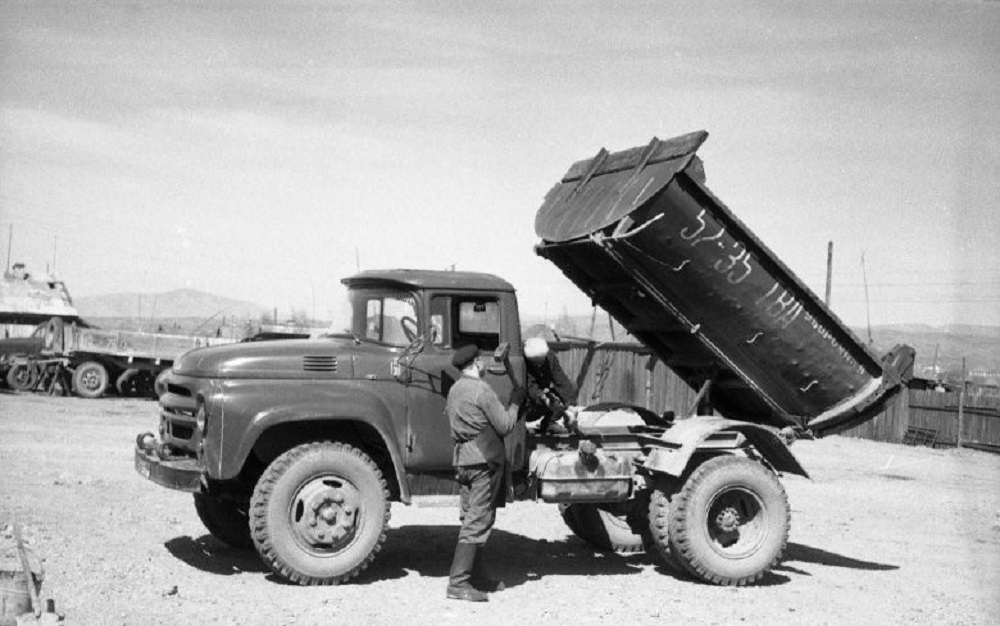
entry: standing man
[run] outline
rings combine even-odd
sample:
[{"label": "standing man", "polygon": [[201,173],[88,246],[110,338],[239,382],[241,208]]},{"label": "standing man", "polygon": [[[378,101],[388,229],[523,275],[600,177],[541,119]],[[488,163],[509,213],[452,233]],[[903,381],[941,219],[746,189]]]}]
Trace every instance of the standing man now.
[{"label": "standing man", "polygon": [[484,373],[476,345],[461,347],[453,356],[452,364],[462,371],[462,376],[449,390],[445,410],[455,445],[453,460],[460,489],[461,512],[460,517],[462,523],[450,572],[447,598],[479,602],[488,600],[487,590],[502,590],[502,584],[484,577],[482,559],[477,560],[477,554],[487,541],[495,521],[497,505],[502,506],[505,498],[504,483],[506,457],[503,439],[515,426],[519,407],[526,395],[522,387],[514,387],[507,409],[503,406],[493,389],[481,379]]},{"label": "standing man", "polygon": [[578,390],[576,386],[563,371],[555,355],[550,351],[547,342],[542,338],[536,337],[525,340],[524,353],[526,361],[528,404],[525,421],[541,420],[537,428],[538,432],[543,433],[549,428],[551,421],[565,418],[567,430],[574,430]]}]

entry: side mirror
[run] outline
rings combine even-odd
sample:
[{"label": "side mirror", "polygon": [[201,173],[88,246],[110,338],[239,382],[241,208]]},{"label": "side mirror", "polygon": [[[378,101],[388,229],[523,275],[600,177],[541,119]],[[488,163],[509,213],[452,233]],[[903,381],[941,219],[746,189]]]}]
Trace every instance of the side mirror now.
[{"label": "side mirror", "polygon": [[493,355],[494,363],[503,364],[508,360],[510,349],[510,344],[507,342],[501,342],[495,350]]}]

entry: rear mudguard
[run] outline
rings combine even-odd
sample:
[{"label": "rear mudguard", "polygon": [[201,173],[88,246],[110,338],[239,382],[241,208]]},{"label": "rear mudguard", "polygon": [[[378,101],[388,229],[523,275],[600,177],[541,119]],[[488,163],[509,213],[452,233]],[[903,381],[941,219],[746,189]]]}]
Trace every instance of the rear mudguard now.
[{"label": "rear mudguard", "polygon": [[705,444],[711,436],[721,432],[740,433],[776,471],[810,477],[775,430],[762,425],[710,416],[697,416],[679,421],[652,442],[650,451],[641,466],[649,472],[665,474],[676,477],[681,477],[688,465],[692,456],[699,447],[719,448]]}]

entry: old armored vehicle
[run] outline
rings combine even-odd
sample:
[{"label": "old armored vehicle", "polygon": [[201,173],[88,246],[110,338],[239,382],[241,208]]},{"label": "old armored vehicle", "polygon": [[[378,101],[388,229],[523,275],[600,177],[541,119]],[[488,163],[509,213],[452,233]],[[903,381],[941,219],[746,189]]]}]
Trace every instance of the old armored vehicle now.
[{"label": "old armored vehicle", "polygon": [[[598,547],[657,550],[670,565],[711,584],[741,585],[757,581],[779,560],[788,538],[790,509],[779,475],[808,475],[787,446],[796,433],[825,434],[864,418],[898,387],[912,365],[912,350],[902,346],[880,359],[869,352],[705,187],[703,169],[695,154],[704,132],[578,162],[547,196],[536,217],[537,253],[550,260],[699,392],[701,412],[672,419],[641,407],[597,406],[582,411],[578,433],[546,435],[520,428],[507,440],[513,487],[509,497],[557,503],[571,531]],[[159,432],[139,434],[135,450],[135,470],[156,484],[192,493],[197,512],[210,533],[232,546],[253,546],[274,573],[298,584],[330,584],[348,580],[370,564],[383,545],[391,502],[413,503],[457,493],[451,462],[453,445],[443,411],[447,391],[459,374],[449,363],[456,348],[472,344],[495,359],[485,377],[503,400],[526,376],[514,286],[493,275],[463,272],[388,270],[363,272],[347,278],[351,317],[327,337],[196,349],[180,357],[164,380]]]},{"label": "old armored vehicle", "polygon": [[88,324],[80,317],[64,282],[54,275],[28,273],[22,263],[16,263],[14,271],[5,271],[0,279],[0,383],[5,383],[13,389],[28,389],[38,381],[40,370],[34,363],[48,358],[53,352],[53,340],[45,330],[48,324],[74,324],[84,327]]}]

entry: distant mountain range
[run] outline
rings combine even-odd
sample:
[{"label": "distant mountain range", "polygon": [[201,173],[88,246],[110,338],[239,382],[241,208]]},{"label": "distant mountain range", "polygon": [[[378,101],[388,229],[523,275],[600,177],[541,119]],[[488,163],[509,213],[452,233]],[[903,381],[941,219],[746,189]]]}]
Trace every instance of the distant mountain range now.
[{"label": "distant mountain range", "polygon": [[254,303],[226,298],[192,289],[179,289],[163,293],[155,294],[123,293],[74,298],[74,304],[82,317],[88,320],[104,318],[161,319],[184,318],[208,318],[214,316],[221,316],[256,319],[270,310],[265,307]]}]

